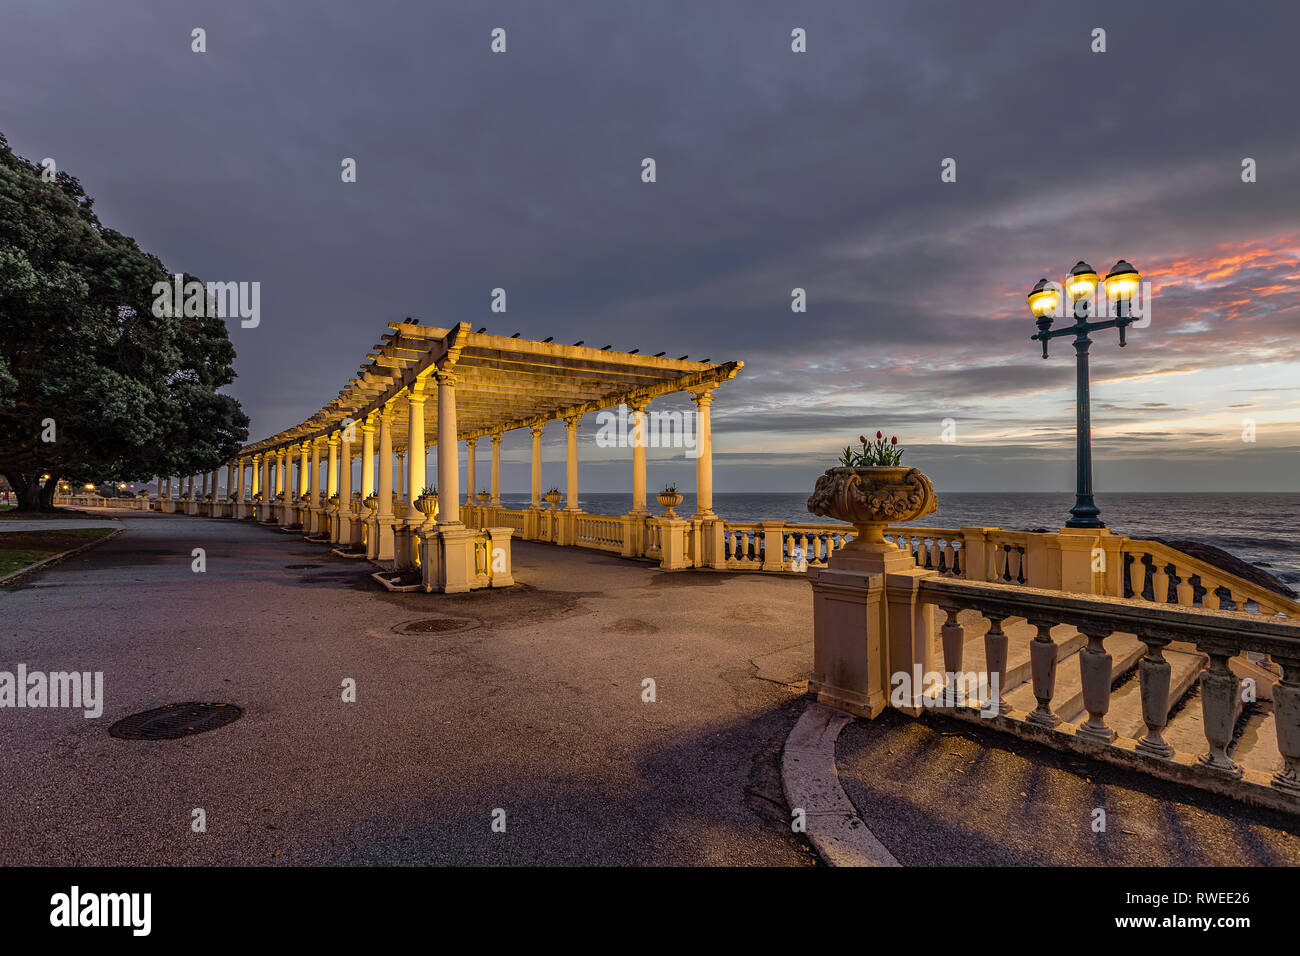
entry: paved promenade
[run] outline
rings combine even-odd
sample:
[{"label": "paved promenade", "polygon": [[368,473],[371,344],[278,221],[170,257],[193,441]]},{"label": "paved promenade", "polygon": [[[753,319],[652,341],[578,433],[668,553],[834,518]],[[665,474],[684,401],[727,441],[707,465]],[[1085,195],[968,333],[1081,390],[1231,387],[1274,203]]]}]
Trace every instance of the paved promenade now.
[{"label": "paved promenade", "polygon": [[[806,581],[784,576],[661,571],[590,551],[516,543],[516,589],[459,596],[387,593],[368,577],[368,567],[284,533],[230,521],[120,511],[124,534],[0,591],[0,669],[104,671],[106,704],[98,721],[64,710],[0,709],[0,861],[14,864],[679,864],[810,865],[811,849],[791,832],[780,781],[780,749],[800,713],[811,654],[811,597]],[[861,818],[903,865],[1076,864],[1300,864],[1300,822],[932,716],[920,722],[889,712],[875,722],[851,722],[834,748],[840,779]],[[124,741],[107,735],[112,721],[162,704],[192,700],[231,702],[246,709],[241,721],[185,741]],[[402,623],[447,616],[470,620],[474,627],[454,633],[399,634]],[[1090,829],[1094,806],[1108,811],[1106,835]],[[357,681],[357,703],[340,701],[343,678]],[[191,832],[193,809],[207,811],[207,833]],[[655,679],[658,702],[642,703],[642,680]],[[205,548],[206,573],[191,571],[192,549]],[[490,831],[495,808],[506,810],[506,833]]]},{"label": "paved promenade", "polygon": [[[0,669],[104,671],[106,703],[98,721],[68,710],[0,710],[0,853],[5,864],[812,864],[811,850],[791,832],[781,796],[778,756],[802,705],[794,681],[810,660],[810,594],[803,580],[691,572],[669,573],[589,552],[529,544],[515,546],[517,590],[450,597],[387,593],[370,580],[367,568],[289,535],[230,521],[122,512],[124,534],[0,593]],[[241,721],[186,740],[150,742],[112,739],[107,727],[122,717],[163,704],[191,700],[232,702],[246,709]],[[458,633],[395,634],[394,625],[441,615],[471,618],[480,626]],[[342,679],[356,679],[357,703],[340,702]],[[656,680],[658,703],[642,703],[642,680]],[[191,832],[192,809],[206,810],[207,833]],[[205,548],[207,572],[193,573],[191,550]],[[506,833],[491,832],[493,809],[506,810]]]}]

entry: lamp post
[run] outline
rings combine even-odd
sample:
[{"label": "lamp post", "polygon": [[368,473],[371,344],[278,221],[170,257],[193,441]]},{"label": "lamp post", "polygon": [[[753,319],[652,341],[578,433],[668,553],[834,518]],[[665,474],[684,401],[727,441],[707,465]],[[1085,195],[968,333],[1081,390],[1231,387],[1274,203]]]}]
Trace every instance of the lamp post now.
[{"label": "lamp post", "polygon": [[1119,260],[1104,280],[1107,296],[1114,305],[1115,317],[1104,321],[1088,321],[1088,313],[1099,282],[1097,274],[1086,262],[1078,261],[1065,281],[1064,291],[1072,304],[1074,323],[1068,327],[1050,330],[1061,301],[1061,289],[1044,278],[1035,285],[1027,297],[1039,331],[1030,338],[1042,342],[1042,358],[1048,358],[1048,340],[1073,334],[1077,369],[1076,424],[1076,501],[1065,527],[1099,529],[1105,527],[1093,498],[1092,486],[1091,433],[1089,382],[1089,332],[1111,328],[1119,329],[1119,346],[1124,347],[1126,327],[1134,321],[1131,311],[1131,298],[1142,277],[1126,260]]}]

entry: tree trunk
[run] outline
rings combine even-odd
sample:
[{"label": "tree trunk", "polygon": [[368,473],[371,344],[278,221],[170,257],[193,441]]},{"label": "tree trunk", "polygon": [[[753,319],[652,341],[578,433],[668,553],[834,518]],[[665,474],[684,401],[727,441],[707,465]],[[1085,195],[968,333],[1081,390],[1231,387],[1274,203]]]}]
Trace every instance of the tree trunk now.
[{"label": "tree trunk", "polygon": [[39,510],[46,512],[53,512],[55,508],[53,501],[54,494],[57,488],[58,480],[57,476],[52,475],[49,479],[46,480],[40,489],[39,498]]},{"label": "tree trunk", "polygon": [[6,470],[4,475],[16,495],[16,511],[39,511],[41,505],[39,476],[33,475],[27,475],[19,472]]}]

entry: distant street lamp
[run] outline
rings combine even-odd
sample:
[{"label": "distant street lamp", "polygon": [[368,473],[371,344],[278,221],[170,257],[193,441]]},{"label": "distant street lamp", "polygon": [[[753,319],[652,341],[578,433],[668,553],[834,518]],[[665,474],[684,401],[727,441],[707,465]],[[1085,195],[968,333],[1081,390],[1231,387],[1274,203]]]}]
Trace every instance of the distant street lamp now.
[{"label": "distant street lamp", "polygon": [[1035,285],[1027,297],[1039,331],[1030,338],[1041,341],[1043,359],[1048,358],[1048,340],[1073,334],[1077,361],[1076,432],[1076,501],[1065,527],[1096,529],[1105,528],[1093,499],[1090,422],[1089,367],[1088,353],[1091,342],[1088,332],[1118,327],[1120,347],[1126,346],[1125,330],[1134,320],[1131,311],[1131,299],[1142,277],[1129,262],[1120,259],[1104,280],[1107,296],[1115,305],[1115,317],[1106,321],[1088,321],[1087,317],[1099,280],[1091,266],[1081,260],[1074,266],[1066,280],[1064,290],[1073,306],[1074,325],[1049,332],[1061,301],[1061,288],[1044,278]]}]

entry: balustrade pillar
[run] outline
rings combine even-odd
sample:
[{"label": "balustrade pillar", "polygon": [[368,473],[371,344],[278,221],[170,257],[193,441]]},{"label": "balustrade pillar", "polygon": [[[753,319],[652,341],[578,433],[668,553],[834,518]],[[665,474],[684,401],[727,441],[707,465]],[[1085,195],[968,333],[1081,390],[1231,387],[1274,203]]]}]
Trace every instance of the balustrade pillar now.
[{"label": "balustrade pillar", "polygon": [[361,493],[363,502],[374,494],[375,484],[375,463],[374,459],[375,415],[371,412],[362,425],[362,446]]},{"label": "balustrade pillar", "polygon": [[941,605],[941,610],[945,611],[946,619],[941,628],[941,642],[945,673],[945,706],[965,705],[967,701],[963,692],[959,685],[963,671],[964,647],[965,636],[963,627],[957,620],[959,611],[958,607],[950,605]]},{"label": "balustrade pillar", "polygon": [[[1009,639],[1002,629],[1004,617],[989,617],[989,628],[984,637],[986,665],[990,680],[996,679],[996,690],[990,686],[990,693],[996,693],[998,715],[1005,716],[1010,709],[1004,695],[1006,687],[1009,646]],[[991,700],[983,702],[986,709],[990,709]]]},{"label": "balustrade pillar", "polygon": [[1200,693],[1204,731],[1208,746],[1207,752],[1198,759],[1201,764],[1237,777],[1242,776],[1242,769],[1227,755],[1227,748],[1231,743],[1236,720],[1240,680],[1229,670],[1227,654],[1210,652],[1210,667],[1200,674]]},{"label": "balustrade pillar", "polygon": [[1163,656],[1163,649],[1170,641],[1162,638],[1138,635],[1147,648],[1147,652],[1139,664],[1140,695],[1143,719],[1148,732],[1136,746],[1137,752],[1160,759],[1169,760],[1175,751],[1163,738],[1162,733],[1168,718],[1171,665]]},{"label": "balustrade pillar", "polygon": [[1272,659],[1283,668],[1283,676],[1272,688],[1275,727],[1278,749],[1283,759],[1283,768],[1272,777],[1271,786],[1295,795],[1300,795],[1300,657],[1289,658],[1274,654]]},{"label": "balustrade pillar", "polygon": [[1109,710],[1113,659],[1104,649],[1104,639],[1109,635],[1109,631],[1095,631],[1085,632],[1087,644],[1079,653],[1080,675],[1084,705],[1089,717],[1076,732],[1077,736],[1107,745],[1116,738],[1116,733],[1105,724],[1105,717]]},{"label": "balustrade pillar", "polygon": [[1051,636],[1051,623],[1041,621],[1030,621],[1037,629],[1037,633],[1030,645],[1031,668],[1033,691],[1038,706],[1027,716],[1026,722],[1051,729],[1060,723],[1060,718],[1050,709],[1054,692],[1057,658],[1057,648]]}]

